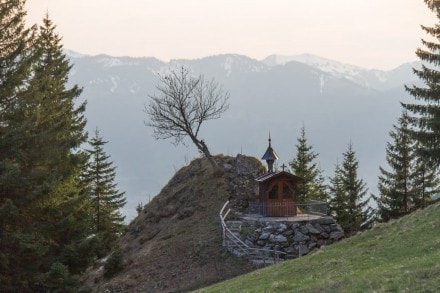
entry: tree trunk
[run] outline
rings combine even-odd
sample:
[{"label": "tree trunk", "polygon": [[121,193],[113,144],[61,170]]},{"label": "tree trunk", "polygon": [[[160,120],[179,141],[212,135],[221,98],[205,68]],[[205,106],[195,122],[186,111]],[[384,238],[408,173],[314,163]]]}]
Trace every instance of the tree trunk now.
[{"label": "tree trunk", "polygon": [[198,140],[197,138],[193,137],[191,137],[194,143],[197,147],[205,156],[206,157],[213,168],[215,172],[221,170],[217,163],[216,162],[213,158],[207,146],[203,140]]}]

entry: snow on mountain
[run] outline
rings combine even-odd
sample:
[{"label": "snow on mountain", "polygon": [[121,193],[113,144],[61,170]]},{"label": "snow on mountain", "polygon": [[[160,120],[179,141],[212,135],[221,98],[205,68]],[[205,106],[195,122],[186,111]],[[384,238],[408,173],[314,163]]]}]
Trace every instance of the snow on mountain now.
[{"label": "snow on mountain", "polygon": [[[371,87],[371,84],[362,76],[367,70],[363,68],[357,66],[346,64],[336,61],[320,57],[315,55],[309,54],[303,54],[299,55],[288,56],[280,55],[272,55],[261,61],[267,64],[272,66],[281,65],[294,61],[306,64],[310,66],[318,69],[322,71],[330,74],[338,78],[345,78],[366,87]],[[378,74],[375,76],[380,76],[379,81],[384,82],[388,79],[386,72],[380,72],[377,70],[371,70]]]},{"label": "snow on mountain", "polygon": [[256,60],[250,58],[245,56],[239,55],[234,54],[234,55],[229,54],[227,55],[220,55],[220,57],[224,57],[225,59],[223,65],[224,68],[227,76],[230,76],[232,72],[233,68],[249,71],[247,72],[260,72],[267,68],[265,66]]},{"label": "snow on mountain", "polygon": [[97,55],[98,59],[97,61],[98,63],[102,63],[105,67],[109,67],[128,66],[136,66],[140,65],[139,60],[135,58],[127,57],[115,57],[104,55]]},{"label": "snow on mountain", "polygon": [[[169,63],[174,64],[185,65],[188,67],[199,68],[199,66],[204,67],[208,64],[213,65],[218,69],[222,70],[225,76],[229,77],[234,74],[242,73],[247,72],[260,72],[268,69],[268,67],[263,63],[257,60],[248,57],[243,55],[235,54],[222,54],[218,55],[210,56],[194,60],[180,59],[182,60],[173,60]],[[211,67],[208,71],[212,70],[214,66]],[[220,65],[220,68],[216,67]]]},{"label": "snow on mountain", "polygon": [[[302,63],[318,69],[321,71],[328,73],[337,78],[344,78],[356,83],[364,87],[379,90],[383,90],[390,89],[397,86],[403,86],[394,82],[394,75],[399,75],[399,77],[406,75],[407,79],[411,79],[413,75],[412,70],[408,70],[408,66],[401,66],[393,70],[388,71],[373,69],[367,69],[357,66],[344,63],[310,54],[303,54],[299,55],[288,56],[282,55],[271,55],[261,61],[269,66],[277,66],[286,64],[293,61]],[[413,67],[418,67],[420,62],[414,62],[409,64]]]},{"label": "snow on mountain", "polygon": [[322,74],[320,77],[320,92],[322,95],[324,87],[326,79],[325,78]]},{"label": "snow on mountain", "polygon": [[123,65],[123,63],[119,58],[109,57],[103,57],[98,60],[98,63],[102,63],[104,66],[105,67],[112,67],[119,66]]},{"label": "snow on mountain", "polygon": [[[340,62],[320,57],[315,55],[309,54],[303,54],[299,55],[290,56],[278,55],[272,55],[261,61],[267,64],[272,66],[277,65],[283,65],[289,62],[294,61],[304,63],[311,66],[319,69],[325,72],[331,73],[342,76],[344,75],[353,76],[357,75],[360,71],[366,70],[357,66],[345,64]],[[266,60],[269,59],[270,61]]]},{"label": "snow on mountain", "polygon": [[119,77],[111,77],[111,80],[112,86],[110,90],[113,94],[115,91],[118,87],[118,81],[120,80]]}]

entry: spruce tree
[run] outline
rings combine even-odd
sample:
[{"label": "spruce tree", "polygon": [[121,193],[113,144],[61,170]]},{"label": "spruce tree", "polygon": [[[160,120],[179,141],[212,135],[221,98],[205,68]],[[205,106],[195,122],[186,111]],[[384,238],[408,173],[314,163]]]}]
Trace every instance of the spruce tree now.
[{"label": "spruce tree", "polygon": [[93,206],[94,232],[103,235],[106,241],[112,241],[121,233],[124,227],[124,216],[121,215],[120,210],[126,203],[124,192],[119,192],[116,187],[115,179],[116,175],[116,168],[110,160],[110,156],[104,151],[104,146],[107,142],[100,136],[98,129],[96,129],[94,136],[89,142],[91,149],[87,151],[90,157],[87,169],[84,175],[84,179],[87,183],[89,187],[89,195]]},{"label": "spruce tree", "polygon": [[32,183],[32,191],[36,196],[36,200],[39,204],[35,213],[42,225],[40,233],[46,237],[52,244],[48,253],[48,270],[55,262],[61,262],[67,265],[72,273],[85,269],[73,264],[77,260],[66,258],[65,249],[80,245],[90,234],[91,219],[89,218],[88,199],[83,192],[84,188],[81,184],[81,172],[86,162],[86,154],[80,150],[80,146],[86,141],[86,134],[84,130],[86,122],[84,117],[85,103],[75,104],[82,90],[76,85],[70,88],[66,87],[71,66],[63,51],[61,39],[55,31],[55,26],[46,14],[40,27],[36,45],[36,49],[40,57],[33,67],[33,77],[30,83],[30,89],[22,94],[20,98],[24,105],[20,108],[23,112],[23,119],[28,120],[31,128],[30,137],[31,144],[25,144],[21,147],[27,154],[28,160],[26,169],[29,173],[24,174]]},{"label": "spruce tree", "polygon": [[413,199],[415,195],[415,191],[413,187],[414,176],[413,171],[415,156],[414,150],[415,146],[414,140],[409,136],[410,118],[405,110],[398,121],[398,126],[394,125],[392,130],[389,134],[393,143],[388,142],[386,149],[386,159],[391,170],[389,171],[380,166],[380,172],[378,188],[380,193],[379,199],[377,199],[379,215],[382,221],[387,221],[391,218],[396,218],[408,213],[411,209]]},{"label": "spruce tree", "polygon": [[322,171],[314,160],[318,157],[318,154],[314,152],[312,147],[307,142],[305,128],[304,125],[301,129],[301,135],[298,139],[298,143],[296,146],[297,151],[296,156],[289,164],[295,174],[303,179],[297,185],[297,192],[299,201],[303,203],[307,203],[311,200],[318,200],[327,201],[328,197],[326,191],[326,187],[324,183],[324,178],[322,174]]},{"label": "spruce tree", "polygon": [[2,238],[2,246],[6,244],[5,251],[10,251],[4,268],[0,273],[7,282],[1,284],[8,290],[29,291],[44,291],[48,289],[43,285],[50,282],[48,272],[58,263],[66,267],[70,273],[81,271],[84,267],[72,265],[76,261],[68,257],[67,250],[79,246],[89,235],[88,199],[82,192],[83,188],[80,182],[80,176],[86,157],[78,149],[85,140],[86,136],[84,131],[85,121],[83,114],[85,105],[75,106],[75,101],[81,92],[78,87],[66,88],[70,66],[62,50],[61,40],[55,32],[52,23],[47,16],[43,21],[32,47],[32,53],[37,59],[33,60],[26,82],[14,94],[13,107],[9,108],[3,124],[2,150],[10,149],[2,154],[2,174],[0,184],[4,196],[10,199],[5,203],[10,207],[16,207],[10,211],[16,211],[13,221],[9,220],[6,237]]},{"label": "spruce tree", "polygon": [[432,195],[439,193],[439,183],[438,172],[434,164],[421,154],[419,150],[419,144],[414,140],[410,134],[410,118],[405,110],[399,120],[397,126],[393,126],[390,136],[393,141],[387,144],[386,152],[388,165],[392,169],[388,171],[381,167],[380,168],[381,173],[378,186],[380,194],[376,199],[378,207],[378,214],[381,221],[387,221],[392,218],[397,218],[410,212],[418,208],[426,206],[432,199]]},{"label": "spruce tree", "polygon": [[10,125],[15,115],[15,110],[18,99],[17,93],[27,88],[27,81],[30,77],[32,63],[36,57],[32,48],[35,28],[25,29],[25,20],[24,1],[16,0],[2,1],[0,8],[0,291],[12,291],[17,289],[17,284],[26,282],[26,280],[20,280],[21,274],[12,269],[16,262],[20,265],[20,259],[28,256],[25,252],[22,257],[17,256],[20,248],[19,243],[23,244],[29,237],[24,237],[21,232],[22,228],[25,224],[21,220],[21,215],[19,201],[19,195],[14,191],[17,184],[17,177],[20,171],[16,158],[17,153],[14,144],[15,131]]},{"label": "spruce tree", "polygon": [[[68,179],[72,176],[78,176],[78,172],[84,162],[84,154],[76,151],[86,139],[84,129],[86,121],[84,117],[85,103],[81,103],[76,107],[75,102],[81,92],[77,85],[69,89],[66,86],[71,67],[68,60],[64,54],[60,38],[54,31],[55,27],[50,19],[46,15],[40,28],[35,48],[38,52],[39,58],[32,68],[32,77],[29,83],[29,87],[18,95],[19,99],[15,111],[15,117],[10,126],[15,128],[16,134],[23,135],[15,141],[15,145],[21,152],[26,154],[26,159],[23,163],[22,175],[26,177],[29,186],[22,186],[23,190],[30,194],[34,193],[34,197],[38,198],[39,194],[48,194],[44,188],[50,188],[51,183],[60,184],[60,179]],[[34,188],[40,185],[45,185],[41,188]]]},{"label": "spruce tree", "polygon": [[440,180],[438,171],[435,164],[431,161],[430,161],[425,157],[418,155],[418,148],[416,144],[416,157],[414,165],[413,178],[413,184],[414,196],[412,200],[415,209],[420,208],[424,208],[429,204],[433,202],[433,196],[439,194],[440,194]]},{"label": "spruce tree", "polygon": [[338,162],[335,167],[334,176],[330,178],[329,187],[328,185],[329,193],[329,211],[330,215],[336,218],[337,217],[343,222],[348,222],[348,214],[345,212],[348,210],[347,203],[347,198],[343,182],[343,175],[341,167]]},{"label": "spruce tree", "polygon": [[0,100],[0,134],[5,135],[5,127],[8,123],[7,120],[13,112],[14,104],[17,100],[16,93],[26,86],[24,82],[29,78],[31,66],[36,57],[32,48],[36,27],[26,28],[24,18],[26,14],[24,10],[24,0],[8,0],[2,2],[0,6]]},{"label": "spruce tree", "polygon": [[343,155],[343,161],[341,167],[336,169],[333,186],[338,191],[332,199],[332,207],[333,215],[338,223],[339,223],[347,235],[351,235],[362,229],[367,228],[371,225],[371,209],[368,205],[369,199],[365,199],[368,190],[363,180],[358,178],[358,166],[359,164],[351,143],[350,143],[347,150]]},{"label": "spruce tree", "polygon": [[16,0],[3,1],[0,6],[0,116],[0,206],[11,200],[8,206],[14,202],[16,197],[13,191],[13,185],[19,171],[15,158],[19,153],[15,150],[16,130],[11,124],[13,119],[16,119],[16,110],[19,98],[17,94],[24,90],[28,87],[27,83],[31,75],[31,68],[37,57],[33,48],[35,41],[35,26],[30,29],[25,29],[25,20],[24,1]]},{"label": "spruce tree", "polygon": [[[412,113],[411,122],[414,128],[411,132],[412,136],[418,141],[420,148],[421,154],[437,165],[440,163],[440,125],[438,121],[440,121],[440,91],[439,87],[440,77],[440,72],[438,68],[440,65],[440,22],[431,27],[423,26],[421,27],[428,35],[432,36],[432,41],[422,40],[422,44],[424,45],[424,49],[420,48],[416,49],[416,54],[423,63],[421,70],[414,69],[414,72],[424,84],[424,86],[406,86],[406,90],[416,99],[416,103],[411,103],[403,104],[404,107]],[[436,0],[424,0],[429,8],[437,15],[437,19],[440,20],[440,2]]]}]

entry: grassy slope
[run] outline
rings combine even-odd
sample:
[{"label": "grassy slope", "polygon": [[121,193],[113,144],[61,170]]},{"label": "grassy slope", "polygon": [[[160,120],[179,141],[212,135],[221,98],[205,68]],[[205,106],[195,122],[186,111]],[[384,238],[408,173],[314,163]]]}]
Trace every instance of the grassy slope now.
[{"label": "grassy slope", "polygon": [[201,292],[336,292],[382,292],[387,291],[396,292],[438,292],[440,288],[440,202],[425,209],[417,211],[403,218],[379,225],[370,230],[325,248],[311,255],[252,272],[201,290]]},{"label": "grassy slope", "polygon": [[[129,226],[126,234],[120,239],[119,244],[122,250],[125,266],[124,270],[111,279],[102,278],[102,269],[95,268],[88,273],[83,285],[95,292],[103,292],[107,290],[111,292],[179,292],[203,287],[250,271],[254,269],[248,262],[231,256],[225,252],[222,246],[221,230],[218,213],[223,205],[230,195],[229,179],[230,172],[214,175],[211,167],[206,159],[197,159],[187,166],[178,171],[170,181]],[[228,157],[218,157],[222,167],[224,163],[234,164],[235,159]],[[259,162],[255,159],[247,158],[251,161]]]}]

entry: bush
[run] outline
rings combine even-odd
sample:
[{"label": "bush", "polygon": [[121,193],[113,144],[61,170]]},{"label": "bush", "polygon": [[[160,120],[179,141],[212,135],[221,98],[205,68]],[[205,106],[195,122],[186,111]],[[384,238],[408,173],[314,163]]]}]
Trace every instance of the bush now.
[{"label": "bush", "polygon": [[143,208],[143,205],[141,201],[140,204],[139,202],[136,208],[137,213],[138,215],[142,212]]},{"label": "bush", "polygon": [[70,244],[66,246],[62,254],[63,262],[69,266],[71,273],[76,274],[84,272],[97,258],[101,258],[108,254],[109,250],[106,245],[101,238],[100,235],[92,235],[92,236]]},{"label": "bush", "polygon": [[70,275],[69,270],[67,266],[59,262],[54,262],[49,271],[45,274],[44,281],[45,286],[47,291],[52,292],[72,292],[76,291],[78,284],[78,280]]},{"label": "bush", "polygon": [[109,278],[113,276],[122,270],[124,266],[121,251],[117,248],[108,258],[105,263],[104,268],[104,276],[105,278]]},{"label": "bush", "polygon": [[243,239],[247,238],[249,236],[253,235],[255,231],[256,227],[253,225],[247,223],[243,223],[241,226],[240,235]]}]

